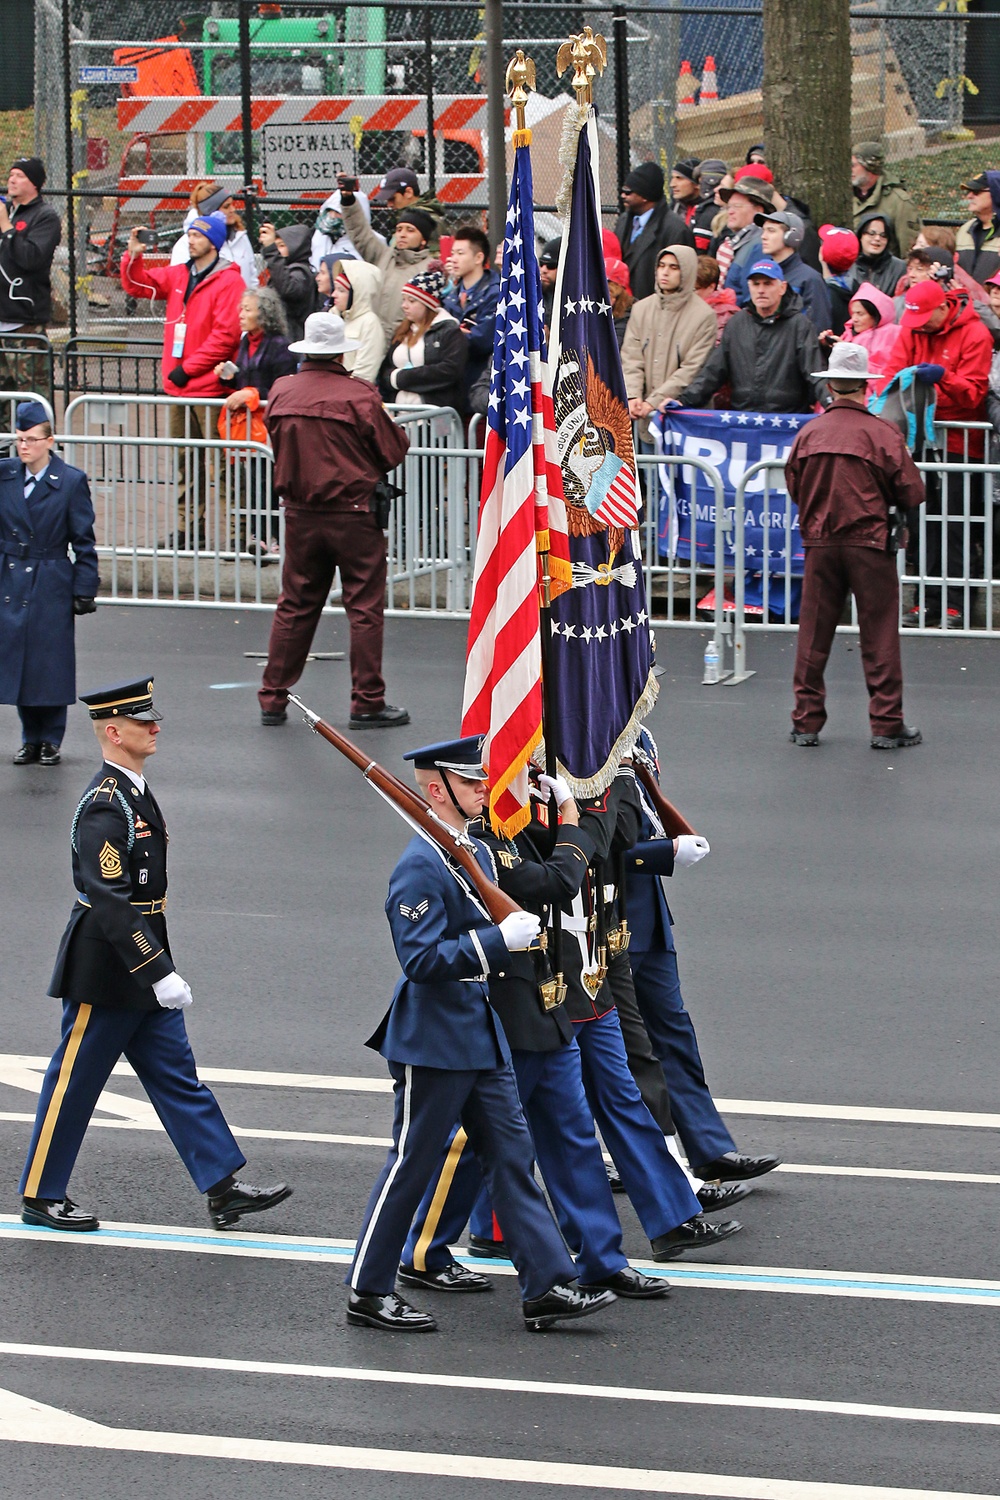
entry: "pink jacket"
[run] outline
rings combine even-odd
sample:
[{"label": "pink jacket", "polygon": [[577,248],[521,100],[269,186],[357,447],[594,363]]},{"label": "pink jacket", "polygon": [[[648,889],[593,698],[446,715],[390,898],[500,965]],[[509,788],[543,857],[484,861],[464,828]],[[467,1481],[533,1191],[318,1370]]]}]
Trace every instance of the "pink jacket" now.
[{"label": "pink jacket", "polygon": [[851,295],[851,303],[859,299],[872,304],[879,316],[879,321],[876,326],[861,333],[855,333],[850,319],[844,327],[843,341],[857,343],[868,349],[871,369],[881,372],[890,356],[902,331],[900,326],[895,323],[895,305],[893,299],[868,282],[863,282]]}]

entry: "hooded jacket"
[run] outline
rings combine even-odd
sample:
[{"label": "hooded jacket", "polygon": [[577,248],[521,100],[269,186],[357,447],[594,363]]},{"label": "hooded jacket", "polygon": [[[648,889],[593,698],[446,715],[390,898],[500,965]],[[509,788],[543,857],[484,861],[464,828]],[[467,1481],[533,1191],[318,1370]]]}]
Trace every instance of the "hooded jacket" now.
[{"label": "hooded jacket", "polygon": [[45,324],[50,320],[52,297],[50,275],[53,256],[61,238],[61,221],[58,212],[39,195],[27,205],[10,205],[11,228],[0,237],[0,321],[24,325]]},{"label": "hooded jacket", "polygon": [[987,171],[985,174],[992,198],[994,212],[991,224],[984,227],[977,218],[970,219],[961,226],[956,235],[956,259],[960,267],[981,284],[997,273],[1000,268],[1000,171]]},{"label": "hooded jacket", "polygon": [[[121,261],[120,271],[122,288],[133,297],[166,301],[163,343],[162,382],[165,395],[176,397],[222,397],[229,393],[214,373],[216,365],[233,358],[240,343],[239,305],[246,287],[236,264],[219,259],[191,286],[190,264],[148,267],[141,256],[133,260],[126,252]],[[186,329],[181,357],[174,356],[175,327],[182,322]],[[170,375],[181,366],[188,378],[183,386],[175,384]]]},{"label": "hooded jacket", "polygon": [[714,311],[696,293],[697,253],[687,246],[675,244],[663,248],[657,258],[657,266],[668,253],[676,258],[681,274],[678,291],[666,293],[657,291],[633,305],[622,345],[622,365],[628,399],[643,399],[656,408],[665,399],[675,398],[696,376],[715,345],[718,325]]},{"label": "hooded jacket", "polygon": [[[853,284],[857,286],[864,282],[872,284],[890,296],[894,295],[900,279],[906,273],[906,262],[893,253],[888,246],[876,256],[868,256],[861,251],[850,273]],[[873,219],[882,219],[891,234],[892,226],[891,221],[885,212],[863,214],[855,219],[855,233],[860,237],[868,223]]]},{"label": "hooded jacket", "polygon": [[344,366],[356,377],[376,382],[386,350],[387,339],[375,307],[382,285],[382,274],[378,267],[359,260],[347,260],[340,263],[337,271],[349,279],[352,289],[351,304],[343,314],[347,337],[360,343],[361,347],[344,355]]},{"label": "hooded jacket", "polygon": [[[895,320],[896,309],[894,300],[869,282],[864,282],[851,293],[851,301],[860,299],[871,304],[877,310],[878,320],[876,327],[856,334],[850,321],[846,322],[842,338],[846,342],[859,344],[868,350],[870,369],[882,371],[898,340],[902,330]],[[869,382],[869,390],[873,390],[873,383]]]},{"label": "hooded jacket", "polygon": [[789,288],[785,293],[776,316],[764,321],[753,306],[739,311],[727,325],[722,338],[698,376],[677,398],[682,405],[702,409],[727,381],[731,387],[731,408],[764,413],[812,411],[818,398],[817,384],[808,375],[823,368],[816,332],[810,320],[803,315],[801,299]]},{"label": "hooded jacket", "polygon": [[382,287],[373,304],[387,338],[391,339],[402,317],[401,295],[403,287],[416,274],[425,269],[434,257],[428,245],[418,250],[403,249],[387,244],[371,230],[357,197],[350,203],[342,202],[341,211],[345,228],[362,260],[379,268],[382,273]]},{"label": "hooded jacket", "polygon": [[289,327],[289,337],[291,342],[303,339],[305,319],[320,305],[314,276],[310,263],[312,229],[304,224],[291,224],[280,230],[279,234],[289,253],[283,258],[275,244],[266,246],[263,253],[271,284],[278,293],[284,306]]},{"label": "hooded jacket", "polygon": [[468,354],[468,344],[455,319],[442,308],[426,329],[419,347],[398,367],[392,355],[402,341],[394,339],[384,359],[379,379],[384,398],[390,404],[399,401],[399,393],[408,392],[417,398],[415,404],[450,407],[460,412],[464,409],[466,388],[464,375]]},{"label": "hooded jacket", "polygon": [[[937,421],[987,421],[986,401],[993,351],[992,337],[978,316],[966,291],[953,289],[946,292],[949,313],[942,328],[936,332],[919,329],[901,328],[899,338],[883,369],[886,380],[902,369],[923,363],[944,366],[945,374],[937,384]],[[982,432],[971,432],[969,436],[969,459],[981,463],[983,456]],[[959,430],[951,430],[947,436],[948,453],[961,455],[964,450],[964,434]]]},{"label": "hooded jacket", "polygon": [[906,258],[922,228],[922,222],[915,202],[896,177],[884,172],[878,178],[870,193],[862,199],[856,199],[854,206],[854,232],[860,236],[860,225],[865,218],[874,213],[886,218],[889,235],[888,251],[893,255]]}]

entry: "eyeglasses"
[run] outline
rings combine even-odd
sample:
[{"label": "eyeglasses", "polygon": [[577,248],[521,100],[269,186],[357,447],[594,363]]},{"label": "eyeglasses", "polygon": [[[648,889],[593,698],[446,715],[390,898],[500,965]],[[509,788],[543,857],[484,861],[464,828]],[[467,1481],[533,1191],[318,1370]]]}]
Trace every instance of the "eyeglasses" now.
[{"label": "eyeglasses", "polygon": [[25,434],[17,434],[16,440],[18,443],[31,444],[41,444],[49,441],[48,436],[32,436]]},{"label": "eyeglasses", "polygon": [[884,230],[877,230],[873,228],[866,228],[863,232],[863,237],[887,240],[888,236]]}]

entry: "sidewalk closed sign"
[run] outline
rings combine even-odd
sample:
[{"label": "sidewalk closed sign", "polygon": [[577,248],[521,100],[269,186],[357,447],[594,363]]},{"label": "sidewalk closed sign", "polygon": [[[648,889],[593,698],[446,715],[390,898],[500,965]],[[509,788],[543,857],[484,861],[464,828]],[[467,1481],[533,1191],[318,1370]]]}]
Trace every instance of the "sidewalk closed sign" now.
[{"label": "sidewalk closed sign", "polygon": [[265,126],[262,131],[263,153],[263,179],[266,190],[272,191],[325,188],[332,192],[337,186],[338,173],[354,173],[356,157],[353,133],[346,122],[342,125],[323,125]]}]

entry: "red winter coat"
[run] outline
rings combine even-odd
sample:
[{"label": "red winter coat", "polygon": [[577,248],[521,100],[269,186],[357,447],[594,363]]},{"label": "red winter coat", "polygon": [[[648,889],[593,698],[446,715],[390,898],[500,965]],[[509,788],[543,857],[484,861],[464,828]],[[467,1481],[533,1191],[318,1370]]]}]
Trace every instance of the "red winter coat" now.
[{"label": "red winter coat", "polygon": [[[167,301],[163,341],[162,385],[165,395],[177,397],[223,397],[232,389],[221,384],[214,373],[215,365],[233,358],[240,343],[239,305],[246,286],[241,272],[233,262],[218,261],[209,274],[198,283],[184,305],[189,278],[189,263],[155,268],[145,266],[141,258],[133,265],[127,252],[121,260],[121,285],[133,297]],[[174,328],[183,317],[187,328],[182,359],[173,357]],[[169,380],[169,372],[181,364],[190,378],[183,388]]]},{"label": "red winter coat", "polygon": [[[987,421],[986,401],[993,350],[992,339],[965,291],[953,289],[948,291],[949,315],[943,327],[936,332],[903,328],[893,350],[882,366],[886,379],[907,367],[927,363],[944,366],[945,374],[937,386],[937,421]],[[969,458],[971,462],[983,462],[982,432],[969,435]],[[960,456],[964,450],[963,433],[953,431],[948,433],[948,453]]]}]

